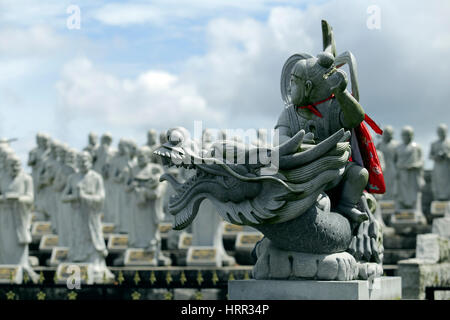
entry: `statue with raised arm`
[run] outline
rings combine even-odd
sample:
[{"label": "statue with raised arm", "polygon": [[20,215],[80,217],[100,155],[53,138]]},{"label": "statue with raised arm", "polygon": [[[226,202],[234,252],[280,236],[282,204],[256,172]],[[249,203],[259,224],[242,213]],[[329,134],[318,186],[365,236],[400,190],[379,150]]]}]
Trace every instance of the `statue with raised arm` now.
[{"label": "statue with raised arm", "polygon": [[447,133],[448,129],[446,124],[440,124],[437,130],[438,140],[432,143],[429,155],[430,159],[434,161],[434,165],[432,173],[432,189],[434,200],[443,201],[450,201],[450,139],[447,138]]},{"label": "statue with raised arm", "polygon": [[[379,128],[364,112],[358,101],[359,97],[356,75],[356,60],[349,51],[337,56],[330,26],[323,20],[324,51],[316,57],[306,54],[297,54],[288,59],[282,71],[281,88],[286,107],[278,121],[279,142],[272,146],[256,146],[243,144],[238,141],[217,141],[203,151],[184,128],[171,128],[168,133],[168,142],[154,152],[169,166],[175,165],[193,169],[195,174],[183,183],[166,174],[161,178],[170,182],[177,193],[169,202],[169,211],[174,217],[174,228],[178,230],[185,228],[193,222],[203,201],[208,199],[222,218],[230,223],[251,226],[264,234],[264,238],[255,247],[254,253],[257,260],[253,270],[254,279],[288,279],[349,280],[381,276],[383,255],[382,234],[381,228],[373,214],[376,203],[375,198],[366,196],[365,190],[373,193],[385,191],[381,168],[373,142],[363,120],[380,132]],[[353,95],[346,90],[348,76],[338,67],[349,64]]]},{"label": "statue with raised arm", "polygon": [[0,264],[19,265],[24,269],[35,283],[39,277],[32,269],[28,261],[29,255],[28,246],[31,241],[31,235],[30,231],[31,221],[31,210],[33,202],[33,182],[31,176],[26,173],[22,170],[20,159],[10,151],[7,156],[2,158],[4,173],[1,177],[0,184]]},{"label": "statue with raised arm", "polygon": [[78,167],[79,171],[69,176],[66,186],[63,192],[62,201],[70,204],[72,209],[73,214],[71,219],[74,236],[68,252],[67,262],[82,263],[87,263],[92,264],[94,273],[94,281],[102,281],[103,278],[110,279],[114,278],[113,274],[106,268],[105,258],[108,254],[103,235],[101,220],[101,215],[104,199],[105,201],[105,192],[101,175],[92,169],[92,157],[88,152],[84,151],[78,155]]}]

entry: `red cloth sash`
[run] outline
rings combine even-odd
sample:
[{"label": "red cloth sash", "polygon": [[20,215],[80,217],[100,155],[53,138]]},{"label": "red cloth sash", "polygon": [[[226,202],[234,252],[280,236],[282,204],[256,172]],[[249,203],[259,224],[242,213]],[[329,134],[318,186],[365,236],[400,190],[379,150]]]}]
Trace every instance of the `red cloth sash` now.
[{"label": "red cloth sash", "polygon": [[[358,144],[364,166],[369,171],[369,179],[366,188],[369,193],[376,193],[381,194],[385,193],[385,183],[384,178],[374,142],[370,133],[363,121],[354,129],[357,136]],[[315,107],[318,105],[334,98],[334,93],[331,96],[325,99],[306,106],[299,106],[300,109],[307,109],[317,116],[321,118],[323,117],[319,110]],[[381,135],[383,132],[379,126],[366,114],[364,120],[376,133]]]}]

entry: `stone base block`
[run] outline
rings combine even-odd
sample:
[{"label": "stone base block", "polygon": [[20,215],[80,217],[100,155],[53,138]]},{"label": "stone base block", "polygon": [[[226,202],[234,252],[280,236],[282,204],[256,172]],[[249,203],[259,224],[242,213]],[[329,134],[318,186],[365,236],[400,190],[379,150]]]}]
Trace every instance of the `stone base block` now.
[{"label": "stone base block", "polygon": [[433,263],[450,261],[450,243],[449,239],[444,238],[436,234],[431,233],[427,234],[417,235],[416,258],[422,260],[427,260]]},{"label": "stone base block", "polygon": [[433,220],[432,229],[432,233],[438,234],[442,237],[450,239],[450,216],[445,216],[447,217],[435,219]]},{"label": "stone base block", "polygon": [[427,287],[446,287],[450,286],[450,263],[431,263],[428,261],[414,258],[414,259],[399,261],[397,273],[402,279],[402,290],[403,298],[408,299],[425,299],[425,291]]},{"label": "stone base block", "polygon": [[430,211],[433,216],[440,216],[449,215],[450,213],[450,201],[432,201]]},{"label": "stone base block", "polygon": [[231,300],[388,300],[401,299],[402,296],[401,277],[380,277],[373,280],[331,281],[305,280],[234,280],[228,282],[228,298]]}]

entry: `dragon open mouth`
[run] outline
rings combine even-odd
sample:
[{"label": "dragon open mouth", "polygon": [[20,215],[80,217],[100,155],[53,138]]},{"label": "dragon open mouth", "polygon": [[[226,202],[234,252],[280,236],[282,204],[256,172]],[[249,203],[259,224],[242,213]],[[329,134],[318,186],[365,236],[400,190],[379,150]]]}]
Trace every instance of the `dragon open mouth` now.
[{"label": "dragon open mouth", "polygon": [[[161,157],[163,164],[168,167],[180,167],[191,170],[187,171],[189,178],[183,182],[178,181],[172,174],[166,173],[161,176],[160,181],[168,181],[176,192],[169,200],[168,211],[175,217],[174,230],[180,230],[186,228],[195,218],[198,212],[199,207],[202,201],[207,198],[212,189],[219,189],[219,184],[223,189],[224,185],[221,172],[216,168],[214,164],[207,164],[203,163],[201,158],[183,148],[173,146],[168,142],[153,152]],[[195,165],[194,162],[201,162]]]}]

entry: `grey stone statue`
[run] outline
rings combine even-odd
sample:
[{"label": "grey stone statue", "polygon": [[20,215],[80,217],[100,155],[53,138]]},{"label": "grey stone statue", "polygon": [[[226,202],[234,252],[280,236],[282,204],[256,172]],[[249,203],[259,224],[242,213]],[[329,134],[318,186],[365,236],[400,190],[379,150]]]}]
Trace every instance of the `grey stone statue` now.
[{"label": "grey stone statue", "polygon": [[92,132],[90,132],[88,136],[88,145],[82,150],[89,152],[93,158],[93,163],[97,162],[96,161],[96,155],[98,147],[98,137],[96,133]]},{"label": "grey stone statue", "polygon": [[44,172],[44,165],[49,155],[50,151],[50,147],[51,141],[50,137],[46,134],[41,133],[37,135],[36,139],[37,141],[37,147],[30,152],[28,161],[28,165],[32,167],[32,175],[34,187],[35,200],[34,198],[35,206],[35,210],[40,220],[46,220],[49,218],[45,210],[45,196],[47,191],[45,186],[40,187],[41,174],[45,173]]},{"label": "grey stone statue", "polygon": [[[257,147],[233,141],[220,141],[212,145],[205,155],[185,133],[185,129],[175,128],[168,131],[169,141],[156,151],[166,165],[180,165],[194,169],[197,173],[182,184],[166,173],[162,178],[170,182],[178,194],[169,202],[169,212],[175,217],[174,229],[183,229],[193,222],[198,212],[200,205],[206,198],[212,203],[221,217],[230,223],[251,226],[264,234],[264,238],[256,246],[254,251],[257,259],[253,272],[254,279],[279,279],[302,278],[332,280],[349,280],[381,275],[383,254],[382,231],[368,203],[368,199],[362,192],[367,183],[367,170],[353,162],[349,163],[350,152],[355,146],[350,144],[351,132],[364,118],[365,114],[358,102],[355,58],[348,51],[336,57],[334,41],[327,23],[323,21],[324,51],[316,58],[306,54],[295,55],[286,62],[282,76],[282,95],[288,106],[279,119],[277,126],[280,136],[279,143],[272,147]],[[346,90],[347,78],[346,73],[336,67],[346,63],[350,65],[353,96]],[[289,105],[308,106],[327,97],[331,97],[315,108],[294,108]],[[264,174],[266,168],[273,165],[279,170],[270,174]],[[323,117],[315,117],[318,109]]]},{"label": "grey stone statue", "polygon": [[28,159],[28,165],[31,167],[32,173],[34,192],[34,210],[36,213],[36,218],[39,220],[46,220],[49,218],[46,214],[44,209],[45,203],[43,203],[43,198],[46,192],[45,187],[41,189],[39,186],[40,177],[43,170],[44,164],[50,152],[50,138],[47,134],[41,133],[36,136],[37,147],[32,150],[29,154]]},{"label": "grey stone statue", "polygon": [[[275,127],[279,132],[279,141],[283,142],[296,134],[299,130],[303,130],[307,133],[314,136],[314,143],[321,142],[337,131],[342,128],[350,130],[358,126],[364,120],[364,111],[357,101],[347,90],[347,77],[344,71],[334,68],[335,58],[330,52],[324,52],[319,54],[317,58],[307,55],[300,57],[293,65],[290,77],[290,101],[287,101],[288,105],[281,114]],[[367,215],[358,209],[358,204],[368,181],[368,171],[356,162],[348,162],[342,179],[336,180],[336,184],[329,186],[339,191],[337,195],[338,201],[336,210],[355,221],[363,221],[367,219]],[[317,116],[311,109],[301,107],[310,105],[316,101],[326,101],[317,105],[316,109],[321,113],[322,117]],[[332,72],[329,77],[324,77],[328,72]],[[337,98],[327,99],[333,95]]]},{"label": "grey stone statue", "polygon": [[158,135],[155,129],[150,129],[147,133],[147,139],[146,146],[147,146],[152,149],[153,148],[157,145],[158,141],[157,142],[158,136]]},{"label": "grey stone statue", "polygon": [[147,146],[139,148],[137,155],[137,165],[131,173],[130,178],[127,183],[127,191],[130,192],[130,201],[129,205],[131,209],[129,228],[129,247],[134,248],[141,248],[153,251],[157,254],[159,260],[167,261],[166,265],[170,262],[162,255],[161,248],[161,239],[159,229],[159,223],[164,219],[163,206],[163,196],[167,184],[158,182],[164,171],[161,165],[150,162],[151,149]]},{"label": "grey stone statue", "polygon": [[167,142],[167,133],[166,131],[162,131],[161,133],[160,131],[159,140],[161,145]]},{"label": "grey stone statue", "polygon": [[50,150],[48,156],[45,160],[42,167],[39,177],[38,188],[40,190],[41,204],[43,210],[46,216],[48,216],[51,222],[52,229],[55,234],[59,233],[58,232],[58,220],[57,222],[58,216],[57,207],[59,199],[57,199],[57,196],[54,191],[53,187],[53,183],[58,169],[60,164],[58,160],[58,156],[59,142],[52,140],[50,143]]},{"label": "grey stone statue", "polygon": [[383,155],[385,166],[383,173],[386,185],[386,191],[383,195],[383,200],[394,200],[397,188],[396,158],[396,150],[398,146],[398,142],[393,139],[394,131],[391,126],[386,126],[383,131],[382,140],[377,146],[377,149],[381,151]]},{"label": "grey stone statue", "polygon": [[78,155],[78,163],[79,171],[69,176],[66,186],[63,193],[62,202],[70,203],[74,214],[72,216],[72,228],[74,235],[70,245],[67,260],[68,262],[87,263],[93,265],[94,281],[101,281],[105,278],[109,280],[115,277],[106,267],[105,258],[108,253],[105,244],[102,230],[101,215],[104,199],[105,201],[105,192],[101,175],[92,169],[92,156],[85,151]]},{"label": "grey stone statue", "polygon": [[158,135],[156,131],[157,130],[151,129],[147,132],[147,139],[146,146],[148,146],[151,150],[150,161],[153,163],[158,163],[159,159],[159,158],[154,155],[153,152],[159,145],[158,142]]},{"label": "grey stone statue", "polygon": [[31,241],[30,224],[31,226],[31,210],[33,202],[33,184],[31,176],[22,171],[20,159],[12,153],[8,152],[6,157],[2,157],[3,166],[4,172],[1,176],[0,185],[0,264],[21,265],[35,283],[40,277],[32,270],[28,260],[29,256],[28,246]]},{"label": "grey stone statue", "polygon": [[[175,164],[193,168],[197,173],[184,183],[180,183],[168,174],[161,177],[171,183],[178,194],[169,202],[169,212],[175,217],[174,228],[179,230],[188,226],[198,214],[200,205],[205,199],[209,200],[223,219],[235,224],[252,226],[265,234],[265,239],[256,248],[258,260],[253,273],[257,279],[272,278],[289,278],[293,271],[298,277],[347,280],[360,276],[380,275],[383,250],[379,226],[371,212],[366,212],[370,218],[362,223],[357,223],[331,210],[330,199],[324,191],[327,184],[331,183],[343,173],[350,151],[349,142],[341,142],[349,138],[349,134],[342,129],[314,147],[301,144],[305,134],[303,130],[280,146],[267,149],[268,154],[280,154],[280,173],[273,176],[259,175],[262,164],[226,164],[222,162],[222,154],[217,151],[222,148],[215,148],[215,158],[203,158],[196,148],[191,149],[192,141],[170,141],[156,151],[168,165]],[[237,148],[248,157],[262,151],[255,147],[249,147],[227,141],[223,147]],[[317,266],[321,269],[329,267],[337,272],[318,273]],[[295,264],[289,263],[289,257],[293,257]],[[269,267],[269,260],[275,263]]]},{"label": "grey stone statue", "polygon": [[136,142],[131,139],[124,139],[126,144],[127,154],[127,161],[126,166],[123,173],[124,179],[123,189],[124,195],[124,205],[120,206],[125,209],[121,213],[121,225],[120,223],[121,232],[127,233],[129,232],[131,217],[131,208],[125,204],[132,202],[132,195],[130,191],[127,187],[127,183],[133,175],[133,172],[138,168],[137,157],[136,159],[138,148]]},{"label": "grey stone statue", "polygon": [[70,247],[73,240],[77,235],[72,228],[73,227],[72,220],[72,216],[78,213],[73,211],[70,203],[62,201],[64,192],[68,182],[69,177],[73,174],[77,172],[77,152],[73,149],[66,147],[65,149],[64,156],[61,152],[60,160],[63,161],[56,175],[54,183],[54,190],[57,195],[58,203],[58,245],[64,247]]},{"label": "grey stone statue", "polygon": [[396,202],[399,209],[408,209],[417,210],[421,215],[421,189],[424,185],[423,170],[423,160],[422,149],[417,143],[413,141],[414,132],[412,127],[406,125],[402,130],[401,134],[402,138],[402,143],[396,148],[396,157],[397,179],[398,186]]},{"label": "grey stone statue", "polygon": [[36,147],[32,149],[29,153],[27,165],[31,167],[31,173],[33,180],[34,189],[35,195],[35,201],[36,199],[36,193],[37,187],[38,175],[40,168],[42,155],[47,151],[47,146],[43,145],[44,140],[43,138],[43,134],[41,133],[37,133],[36,136]]},{"label": "grey stone statue", "polygon": [[227,140],[227,135],[225,130],[220,130],[222,131],[219,131],[217,139],[220,140]]},{"label": "grey stone statue", "polygon": [[447,133],[448,129],[446,124],[439,125],[437,130],[438,140],[432,143],[429,156],[434,162],[434,165],[432,173],[432,188],[434,199],[440,201],[450,201],[450,139],[447,138]]},{"label": "grey stone statue", "polygon": [[99,173],[102,177],[104,182],[105,194],[106,199],[105,200],[103,209],[103,221],[108,222],[114,222],[113,210],[111,207],[113,203],[113,199],[110,199],[112,191],[111,190],[112,187],[109,179],[109,175],[110,169],[109,167],[111,159],[114,155],[116,151],[111,148],[112,139],[112,135],[109,133],[104,133],[101,138],[101,143],[97,150],[95,158],[96,160],[93,166],[93,170]]},{"label": "grey stone statue", "polygon": [[113,203],[111,206],[112,213],[117,232],[127,233],[128,228],[128,217],[126,213],[129,208],[129,206],[126,201],[125,185],[128,174],[128,164],[129,158],[126,139],[119,139],[118,151],[112,158],[110,162],[110,180],[112,184],[111,191],[111,200]]}]

